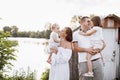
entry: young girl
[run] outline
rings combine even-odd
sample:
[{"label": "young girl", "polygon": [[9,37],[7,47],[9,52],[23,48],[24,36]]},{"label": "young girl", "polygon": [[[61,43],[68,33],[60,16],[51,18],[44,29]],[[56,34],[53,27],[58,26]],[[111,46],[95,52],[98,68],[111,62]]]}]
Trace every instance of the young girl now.
[{"label": "young girl", "polygon": [[55,24],[52,25],[51,29],[52,31],[50,35],[49,46],[49,52],[50,54],[47,61],[49,63],[51,63],[51,59],[52,53],[51,52],[53,48],[54,47],[58,47],[60,42],[60,39],[58,34],[59,32],[59,25],[55,23]]},{"label": "young girl", "polygon": [[[105,45],[105,41],[104,43],[103,37],[102,28],[101,29],[102,25],[101,27],[101,21],[99,16],[96,16],[91,19],[93,26],[93,28],[89,30],[85,33],[84,32],[80,32],[80,35],[86,36],[90,36],[90,42],[92,47],[95,48],[102,49],[100,50],[104,49]],[[94,77],[92,69],[92,63],[91,59],[92,55],[88,53],[86,57],[87,61],[88,68],[88,72],[84,74],[84,76],[93,77]],[[101,56],[102,58],[102,55],[100,52]]]}]

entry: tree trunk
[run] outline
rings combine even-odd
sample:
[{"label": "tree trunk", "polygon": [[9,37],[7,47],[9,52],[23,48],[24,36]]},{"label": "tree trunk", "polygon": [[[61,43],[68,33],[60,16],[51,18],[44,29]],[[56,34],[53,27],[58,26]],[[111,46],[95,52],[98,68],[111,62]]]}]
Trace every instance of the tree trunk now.
[{"label": "tree trunk", "polygon": [[79,76],[78,65],[78,53],[73,51],[72,50],[72,55],[70,61],[69,60],[70,70],[70,80],[79,80]]}]

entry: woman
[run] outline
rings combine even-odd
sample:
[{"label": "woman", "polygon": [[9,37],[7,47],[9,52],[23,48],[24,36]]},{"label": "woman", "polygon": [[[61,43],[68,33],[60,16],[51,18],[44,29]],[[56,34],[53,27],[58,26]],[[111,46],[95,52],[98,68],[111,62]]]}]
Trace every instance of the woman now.
[{"label": "woman", "polygon": [[[61,40],[60,43],[60,47],[56,48],[54,46],[54,50],[52,50],[52,51],[54,58],[51,58],[55,60],[54,61],[52,64],[54,64],[50,67],[53,69],[50,70],[49,80],[69,80],[70,78],[69,62],[70,59],[72,54],[72,42],[71,44],[72,40],[72,32],[71,28],[67,27],[64,28],[64,29],[60,31],[60,36]],[[55,71],[50,71],[52,70],[53,70]],[[53,66],[55,67],[52,67]]]}]

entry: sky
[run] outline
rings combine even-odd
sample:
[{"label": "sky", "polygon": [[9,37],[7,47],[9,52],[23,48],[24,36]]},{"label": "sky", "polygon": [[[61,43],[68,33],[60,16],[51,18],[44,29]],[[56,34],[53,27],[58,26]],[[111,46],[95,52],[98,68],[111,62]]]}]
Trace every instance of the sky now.
[{"label": "sky", "polygon": [[62,28],[66,26],[69,26],[71,17],[75,15],[79,15],[88,16],[91,14],[96,14],[94,15],[102,16],[110,14],[115,14],[119,16],[120,16],[120,4],[119,6],[120,0],[0,0],[0,18],[3,18],[1,19],[0,20],[0,29],[1,29],[5,26],[11,26],[16,25],[19,29],[19,31],[41,31],[45,29],[44,26],[47,23],[58,23],[61,27]]}]

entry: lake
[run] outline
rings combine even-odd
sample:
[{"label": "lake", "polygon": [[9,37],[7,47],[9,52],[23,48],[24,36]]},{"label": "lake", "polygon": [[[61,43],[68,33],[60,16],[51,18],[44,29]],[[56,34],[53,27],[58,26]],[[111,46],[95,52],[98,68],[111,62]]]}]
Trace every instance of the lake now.
[{"label": "lake", "polygon": [[28,38],[8,38],[11,40],[17,40],[19,44],[16,48],[18,51],[19,52],[16,52],[17,57],[16,58],[17,60],[16,61],[12,61],[12,62],[14,66],[12,68],[12,74],[14,70],[18,70],[22,68],[23,68],[26,72],[29,66],[30,68],[30,70],[33,71],[35,70],[36,72],[36,77],[37,75],[36,79],[39,80],[40,80],[41,75],[43,71],[44,71],[51,66],[46,62],[46,61],[48,57],[48,54],[46,52],[46,45],[42,44],[44,43],[49,40],[44,39],[40,38],[42,39]]}]

